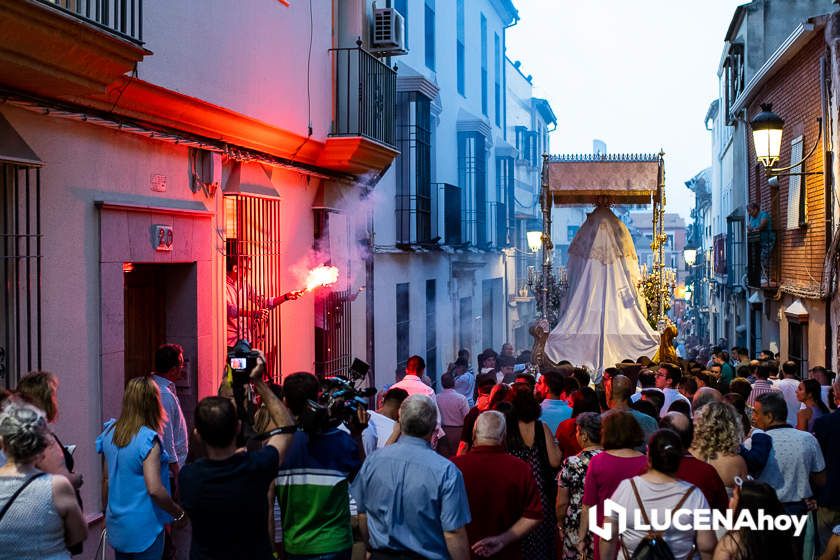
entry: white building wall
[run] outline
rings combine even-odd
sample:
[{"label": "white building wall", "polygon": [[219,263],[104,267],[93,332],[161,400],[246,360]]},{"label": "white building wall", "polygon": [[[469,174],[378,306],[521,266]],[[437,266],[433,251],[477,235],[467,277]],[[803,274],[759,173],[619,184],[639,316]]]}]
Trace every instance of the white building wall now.
[{"label": "white building wall", "polygon": [[[426,357],[426,280],[436,279],[437,361],[435,367],[438,378],[456,358],[460,339],[459,297],[473,297],[474,344],[469,347],[474,365],[477,354],[483,349],[481,335],[483,280],[501,278],[503,293],[506,288],[503,257],[499,251],[451,250],[418,253],[396,249],[396,170],[391,168],[376,186],[374,215],[376,251],[374,269],[376,297],[374,312],[375,336],[375,383],[379,386],[393,382],[397,362],[395,334],[396,320],[396,284],[410,282],[410,330],[409,353]],[[504,145],[505,77],[498,76],[502,87],[500,126],[496,126],[494,93],[495,73],[494,34],[499,34],[503,73],[504,69],[504,25],[493,0],[465,1],[465,94],[461,95],[457,88],[456,25],[456,1],[435,1],[435,68],[426,67],[425,54],[424,0],[407,0],[408,54],[392,59],[398,68],[398,76],[420,75],[440,89],[432,104],[431,182],[459,185],[458,162],[458,122],[483,119],[490,131],[486,144],[486,202],[496,201],[496,147]],[[483,13],[487,20],[488,115],[481,114],[481,72],[480,17]],[[498,351],[506,337],[504,333],[505,301],[503,296],[494,305],[494,322],[498,322],[493,347]],[[459,262],[477,262],[469,279],[460,273]],[[353,352],[360,355],[358,339]]]},{"label": "white building wall", "polygon": [[[328,50],[332,47],[332,0],[315,0],[311,2],[293,2],[287,7],[276,1],[252,3],[247,9],[223,0],[206,0],[187,2],[175,2],[168,0],[144,0],[144,46],[153,52],[138,65],[138,77],[143,80],[253,117],[267,123],[306,136],[308,123],[313,126],[313,139],[323,142],[331,126],[333,90],[323,85],[332,83],[332,65]],[[309,10],[312,6],[311,27]]]}]

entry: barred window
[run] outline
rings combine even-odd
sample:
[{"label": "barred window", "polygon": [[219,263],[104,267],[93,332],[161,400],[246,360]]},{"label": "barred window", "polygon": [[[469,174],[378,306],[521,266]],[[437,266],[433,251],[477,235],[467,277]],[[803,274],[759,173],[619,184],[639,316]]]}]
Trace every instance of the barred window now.
[{"label": "barred window", "polygon": [[40,201],[40,168],[3,161],[0,165],[0,193],[2,208],[2,253],[0,257],[0,274],[3,279],[3,297],[0,303],[3,319],[0,334],[0,373],[7,388],[13,388],[19,379],[29,371],[41,368],[42,360],[42,244]]}]

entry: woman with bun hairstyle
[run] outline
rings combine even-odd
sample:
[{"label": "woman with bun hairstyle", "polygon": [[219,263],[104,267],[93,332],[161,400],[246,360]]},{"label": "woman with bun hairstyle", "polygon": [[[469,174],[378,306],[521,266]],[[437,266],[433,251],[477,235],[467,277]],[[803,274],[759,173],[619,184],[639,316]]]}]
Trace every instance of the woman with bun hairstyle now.
[{"label": "woman with bun hairstyle", "polygon": [[[648,447],[648,470],[643,474],[621,481],[610,499],[625,508],[628,525],[627,530],[619,536],[613,535],[611,539],[600,539],[600,557],[605,560],[619,559],[630,560],[636,549],[649,534],[648,530],[637,530],[634,525],[635,519],[661,520],[665,518],[663,512],[684,509],[691,511],[701,509],[709,511],[710,507],[703,494],[699,489],[674,477],[684,453],[679,436],[673,430],[661,429],[652,434]],[[656,533],[669,547],[675,558],[690,558],[695,547],[703,560],[711,560],[716,544],[716,534],[710,530],[681,530],[672,523],[665,531]],[[605,526],[615,526],[618,520],[612,516],[605,516]],[[680,524],[691,524],[691,518],[680,517]]]},{"label": "woman with bun hairstyle", "polygon": [[0,559],[31,560],[54,560],[71,558],[67,547],[81,542],[87,537],[87,526],[77,502],[73,485],[63,476],[44,473],[33,465],[48,445],[50,436],[41,410],[13,398],[7,400],[0,413],[0,443],[7,462],[0,468]]}]

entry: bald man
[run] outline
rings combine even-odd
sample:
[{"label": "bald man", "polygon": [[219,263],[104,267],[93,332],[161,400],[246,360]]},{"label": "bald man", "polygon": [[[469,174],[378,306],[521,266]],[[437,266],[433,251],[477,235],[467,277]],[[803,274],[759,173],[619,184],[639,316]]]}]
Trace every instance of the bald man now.
[{"label": "bald man", "polygon": [[621,375],[612,377],[611,390],[609,397],[608,405],[610,409],[628,412],[634,417],[642,430],[644,434],[644,443],[638,451],[646,452],[646,444],[650,437],[658,428],[656,420],[650,416],[634,409],[630,408],[630,398],[635,392],[635,385],[627,376]]},{"label": "bald man", "polygon": [[472,520],[466,527],[471,549],[474,555],[501,558],[521,558],[518,541],[543,521],[543,508],[530,466],[525,462],[505,452],[503,446],[506,436],[505,416],[497,411],[487,411],[480,414],[475,423],[473,446],[467,454],[455,457],[451,461],[462,471],[467,491]]},{"label": "bald man", "polygon": [[698,487],[703,493],[712,508],[724,511],[728,508],[729,500],[724,484],[714,467],[707,463],[694,457],[688,451],[691,446],[693,438],[693,424],[690,418],[679,412],[668,412],[660,421],[660,427],[674,431],[680,436],[684,454],[675,477]]}]

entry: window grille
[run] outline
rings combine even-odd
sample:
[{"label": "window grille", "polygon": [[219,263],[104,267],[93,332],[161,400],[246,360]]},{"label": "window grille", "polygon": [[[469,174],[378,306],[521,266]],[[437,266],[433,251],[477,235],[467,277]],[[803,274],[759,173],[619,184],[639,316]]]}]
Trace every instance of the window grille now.
[{"label": "window grille", "polygon": [[418,92],[403,92],[398,94],[397,134],[400,153],[397,160],[396,237],[398,243],[427,243],[432,237],[431,162],[431,147],[430,102],[428,98]]},{"label": "window grille", "polygon": [[428,279],[426,282],[426,307],[425,311],[426,319],[426,371],[434,386],[437,380],[437,345],[436,310],[436,279]]},{"label": "window grille", "polygon": [[[282,295],[280,283],[282,258],[280,233],[281,229],[280,199],[240,194],[225,195],[226,244],[227,257],[238,266],[239,276],[232,282],[237,308],[259,307],[267,303],[265,299]],[[267,362],[267,370],[274,381],[279,382],[281,378],[281,358],[280,351],[281,327],[280,314],[282,305],[271,310],[265,315],[257,318],[245,316],[238,317],[236,321],[237,338],[247,338],[253,347],[264,351]]]},{"label": "window grille", "polygon": [[0,194],[2,198],[2,252],[0,264],[4,285],[2,307],[3,319],[0,340],[0,372],[6,388],[13,388],[21,377],[29,371],[40,369],[42,362],[42,254],[41,249],[42,237],[40,203],[40,169],[36,167],[2,163],[0,167]]},{"label": "window grille", "polygon": [[479,247],[485,247],[488,241],[486,215],[488,207],[487,202],[486,169],[485,141],[484,136],[476,132],[460,132],[458,136],[458,156],[459,182],[461,186],[463,195],[462,202],[463,219],[464,225],[463,242]]},{"label": "window grille", "polygon": [[[321,288],[315,292],[315,374],[324,377],[345,374],[349,369],[352,359],[352,337],[351,306],[359,292],[352,292],[352,285],[340,278],[339,283],[329,288]],[[338,267],[345,279],[351,276],[349,245],[345,247],[332,246],[332,241],[339,243],[351,239],[349,227],[343,215],[324,209],[316,209],[314,238],[318,241],[318,248],[321,253],[330,255],[330,260],[326,264]],[[330,228],[336,230],[330,233]]]},{"label": "window grille", "polygon": [[397,371],[404,371],[409,357],[410,340],[410,328],[409,283],[400,283],[396,285],[396,349]]}]

